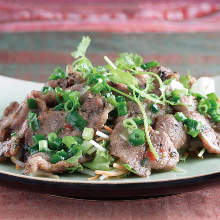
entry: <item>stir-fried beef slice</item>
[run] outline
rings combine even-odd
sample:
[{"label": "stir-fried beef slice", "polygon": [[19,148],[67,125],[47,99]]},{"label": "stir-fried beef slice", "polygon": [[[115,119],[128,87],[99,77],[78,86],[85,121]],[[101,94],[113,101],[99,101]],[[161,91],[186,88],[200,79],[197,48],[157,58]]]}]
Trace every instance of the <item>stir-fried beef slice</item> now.
[{"label": "stir-fried beef slice", "polygon": [[150,133],[150,137],[151,141],[159,156],[159,158],[160,159],[156,160],[149,159],[149,166],[153,169],[163,169],[168,170],[174,168],[179,161],[179,155],[176,148],[170,138],[164,131],[160,131],[152,130]]},{"label": "stir-fried beef slice", "polygon": [[93,95],[90,93],[88,93],[88,95],[86,99],[80,108],[80,113],[83,117],[85,119],[89,122],[88,123],[87,127],[90,127],[96,129],[101,129],[104,125],[108,119],[108,116],[109,112],[113,110],[113,107],[109,104],[106,102],[105,98],[100,95]]},{"label": "stir-fried beef slice", "polygon": [[181,102],[187,106],[176,106],[176,110],[183,112],[186,116],[190,118],[198,121],[202,123],[203,128],[199,135],[200,138],[204,146],[210,154],[211,153],[220,153],[220,133],[214,130],[210,122],[205,116],[201,114],[196,110],[197,106],[197,102],[190,96],[185,96],[181,97]]},{"label": "stir-fried beef slice", "polygon": [[201,122],[201,123],[203,127],[199,135],[200,138],[204,146],[209,153],[215,153],[219,154],[220,152],[220,133],[215,131],[211,126],[211,125],[208,119],[203,115],[197,112],[185,112],[185,115],[190,118],[198,121]]},{"label": "stir-fried beef slice", "polygon": [[187,135],[185,131],[184,127],[182,123],[177,121],[173,115],[169,114],[167,114],[157,117],[155,128],[156,130],[160,131],[164,131],[170,138],[174,145],[176,149],[178,149],[187,144]]},{"label": "stir-fried beef slice", "polygon": [[47,173],[61,173],[65,171],[66,171],[67,168],[73,167],[78,165],[78,162],[74,163],[75,164],[68,163],[64,161],[61,161],[55,164],[52,164],[49,162],[50,158],[47,154],[43,153],[37,153],[29,157],[27,162],[25,165],[24,175],[25,174],[39,175],[38,174],[39,172],[37,171],[43,171]]},{"label": "stir-fried beef slice", "polygon": [[47,134],[53,132],[57,132],[60,128],[61,130],[59,134],[60,137],[67,136],[71,136],[80,135],[80,132],[74,129],[69,127],[66,122],[65,119],[67,113],[63,111],[55,111],[49,110],[49,111],[41,113],[38,118],[39,122],[39,125],[40,129],[36,132],[33,134],[33,133],[29,128],[27,131],[25,135],[25,142],[30,146],[34,145],[33,144],[32,136],[35,134],[41,134],[45,136],[47,136]]},{"label": "stir-fried beef slice", "polygon": [[[43,95],[42,92],[33,90],[30,95],[30,98],[35,98],[38,102],[40,99],[40,102],[43,102],[46,103],[42,105],[46,105],[48,107],[53,107],[58,104],[56,98],[56,94],[53,92],[48,92],[47,94]],[[41,103],[39,106],[40,107],[43,112],[44,110],[45,109],[41,107]]]},{"label": "stir-fried beef slice", "polygon": [[151,170],[149,166],[146,167],[141,165],[144,158],[145,151],[145,147],[144,145],[140,146],[134,146],[130,145],[128,141],[124,140],[120,135],[123,131],[124,129],[122,123],[122,119],[115,127],[110,137],[110,151],[111,155],[113,155],[119,158],[122,163],[128,164],[134,169],[139,176],[149,176],[151,172]]},{"label": "stir-fried beef slice", "polygon": [[51,80],[46,83],[45,86],[54,88],[59,87],[65,89],[77,84],[81,84],[81,83],[85,82],[85,80],[82,76],[82,74],[73,70],[71,65],[68,65],[67,68],[67,72],[68,74],[66,79],[63,79]]},{"label": "stir-fried beef slice", "polygon": [[0,142],[0,158],[2,159],[8,157],[15,156],[18,152],[21,146],[20,143],[20,139],[15,137],[12,138],[3,142]]},{"label": "stir-fried beef slice", "polygon": [[[145,109],[146,111],[146,115],[151,119],[153,124],[154,124],[156,118],[163,115],[167,113],[170,113],[171,109],[167,106],[167,107],[162,105],[158,105],[159,110],[160,109],[158,113],[156,114],[152,112],[149,110],[149,106],[150,102],[146,101],[145,100],[145,105],[146,105]],[[127,101],[127,105],[128,117],[135,117],[140,116],[138,117],[142,118],[142,115],[139,107],[137,103],[129,101],[128,103]]]},{"label": "stir-fried beef slice", "polygon": [[6,116],[4,117],[0,123],[0,141],[3,141],[9,138],[11,131],[15,131],[19,130],[22,126],[27,117],[28,112],[29,110],[26,101],[22,102],[18,107],[16,103],[16,109]]}]

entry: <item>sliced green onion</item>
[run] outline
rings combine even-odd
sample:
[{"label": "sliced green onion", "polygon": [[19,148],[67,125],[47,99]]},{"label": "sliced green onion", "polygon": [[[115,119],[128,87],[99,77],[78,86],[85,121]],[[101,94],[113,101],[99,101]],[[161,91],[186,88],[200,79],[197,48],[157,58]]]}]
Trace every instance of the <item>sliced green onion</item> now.
[{"label": "sliced green onion", "polygon": [[155,114],[157,114],[160,110],[157,104],[153,103],[152,102],[149,106],[150,111],[154,113]]},{"label": "sliced green onion", "polygon": [[[133,119],[137,125],[143,125],[144,124],[144,120],[142,119],[138,116],[134,118]],[[151,122],[152,124],[152,121]],[[149,124],[150,124],[150,123],[149,122]]]},{"label": "sliced green onion", "polygon": [[187,129],[187,134],[191,135],[193,138],[197,137],[200,132],[201,128],[201,124],[198,121],[188,118],[184,121],[184,123]]},{"label": "sliced green onion", "polygon": [[83,117],[76,112],[72,112],[68,113],[65,119],[66,119],[67,123],[76,128],[76,129],[81,131],[87,126],[88,122],[84,119],[83,118]]},{"label": "sliced green onion", "polygon": [[37,114],[32,112],[29,112],[28,115],[28,123],[32,132],[36,132],[35,131],[39,130],[40,126],[39,128],[39,122],[37,118]]},{"label": "sliced green onion", "polygon": [[60,111],[64,110],[64,103],[61,103],[56,106],[54,108],[55,111]]},{"label": "sliced green onion", "polygon": [[120,102],[117,107],[118,116],[123,116],[127,115],[127,109],[126,102]]},{"label": "sliced green onion", "polygon": [[65,144],[69,149],[72,145],[77,144],[77,141],[73,138],[75,137],[69,136],[64,136],[62,139],[62,143]]},{"label": "sliced green onion", "polygon": [[145,142],[145,134],[143,130],[139,129],[135,129],[129,136],[129,141],[132,145],[136,146],[143,145]]},{"label": "sliced green onion", "polygon": [[198,154],[197,156],[201,158],[202,158],[204,153],[205,153],[206,149],[204,148],[202,148],[202,149]]},{"label": "sliced green onion", "polygon": [[48,147],[48,143],[47,140],[40,140],[39,143],[39,151],[44,152],[46,152],[50,151]]},{"label": "sliced green onion", "polygon": [[137,125],[133,119],[129,118],[125,119],[123,121],[123,127],[129,130],[127,131],[130,133],[134,131],[136,128],[137,130]]},{"label": "sliced green onion", "polygon": [[27,100],[28,108],[31,109],[37,109],[38,105],[36,99],[32,98],[28,98]]},{"label": "sliced green onion", "polygon": [[64,104],[64,108],[66,112],[73,112],[71,111],[75,110],[74,103],[73,101],[69,100]]},{"label": "sliced green onion", "polygon": [[29,153],[32,155],[39,152],[39,146],[37,145],[35,145],[29,148],[28,149]]},{"label": "sliced green onion", "polygon": [[45,137],[44,136],[40,134],[37,134],[33,136],[33,140],[34,144],[38,145],[39,143],[39,141],[44,140],[45,140]]},{"label": "sliced green onion", "polygon": [[62,161],[66,159],[67,159],[68,156],[66,152],[62,149],[63,150],[58,151],[53,155],[51,157],[50,162],[53,164],[58,163],[56,162]]},{"label": "sliced green onion", "polygon": [[49,142],[54,142],[52,141],[56,140],[57,136],[57,134],[53,132],[49,133],[47,137]]},{"label": "sliced green onion", "polygon": [[11,137],[16,137],[16,131],[15,131],[11,133]]},{"label": "sliced green onion", "polygon": [[173,116],[178,120],[176,121],[183,122],[188,118],[181,112],[178,112]]},{"label": "sliced green onion", "polygon": [[82,138],[85,140],[90,141],[92,138],[93,140],[94,134],[94,129],[92,128],[85,127],[82,134]]}]

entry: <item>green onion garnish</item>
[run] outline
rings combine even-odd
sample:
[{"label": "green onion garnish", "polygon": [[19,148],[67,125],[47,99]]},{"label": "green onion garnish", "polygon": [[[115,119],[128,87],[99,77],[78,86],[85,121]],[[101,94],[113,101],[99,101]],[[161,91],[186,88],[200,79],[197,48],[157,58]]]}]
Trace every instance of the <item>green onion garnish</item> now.
[{"label": "green onion garnish", "polygon": [[152,102],[149,106],[150,111],[154,113],[155,114],[157,114],[160,110],[157,104],[153,103]]},{"label": "green onion garnish", "polygon": [[181,122],[184,122],[187,118],[182,112],[178,112],[174,115],[177,120],[177,121]]},{"label": "green onion garnish", "polygon": [[145,143],[145,134],[143,130],[139,129],[135,129],[129,136],[129,141],[132,145],[137,146],[141,145]]},{"label": "green onion garnish", "polygon": [[28,123],[32,132],[34,132],[38,130],[39,130],[39,122],[37,118],[37,114],[32,112],[29,112],[28,115]]},{"label": "green onion garnish", "polygon": [[48,143],[47,140],[40,140],[39,143],[39,151],[42,152],[49,152],[50,151],[48,147]]},{"label": "green onion garnish", "polygon": [[64,144],[69,148],[73,145],[78,143],[74,137],[70,136],[64,136],[62,139],[62,143]]},{"label": "green onion garnish", "polygon": [[123,122],[123,127],[129,130],[128,131],[129,133],[133,132],[136,128],[137,130],[137,125],[133,119],[131,118],[126,118],[128,119],[124,119]]},{"label": "green onion garnish", "polygon": [[45,137],[44,136],[40,134],[37,134],[33,136],[33,140],[34,144],[38,145],[39,143],[39,141],[44,140],[45,140]]},{"label": "green onion garnish", "polygon": [[60,161],[67,159],[68,155],[63,149],[59,151],[58,151],[54,154],[51,156],[50,162],[53,164],[54,164]]},{"label": "green onion garnish", "polygon": [[27,100],[28,108],[31,109],[36,109],[38,107],[36,99],[32,98],[28,98]]}]

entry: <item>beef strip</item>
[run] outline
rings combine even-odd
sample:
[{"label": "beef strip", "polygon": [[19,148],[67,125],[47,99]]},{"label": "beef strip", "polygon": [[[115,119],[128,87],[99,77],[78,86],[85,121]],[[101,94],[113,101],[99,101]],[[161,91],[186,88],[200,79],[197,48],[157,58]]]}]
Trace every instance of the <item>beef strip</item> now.
[{"label": "beef strip", "polygon": [[60,129],[62,129],[60,133],[59,132],[59,137],[68,136],[73,136],[82,134],[77,130],[73,129],[72,129],[66,126],[67,124],[65,120],[66,115],[67,113],[63,111],[55,111],[49,110],[40,114],[38,118],[39,122],[40,129],[36,132],[33,133],[29,128],[27,131],[25,137],[25,142],[30,146],[34,145],[33,144],[33,140],[32,139],[33,135],[37,134],[41,134],[45,136],[52,132],[56,132]]},{"label": "beef strip", "polygon": [[[151,102],[147,100],[147,102],[145,99],[145,108],[147,116],[151,119],[153,124],[154,124],[155,121],[157,117],[161,116],[167,113],[168,112],[169,114],[171,109],[167,106],[162,105],[158,105],[158,106],[160,110],[157,114],[154,113],[149,110],[149,105]],[[135,117],[140,116],[138,117],[142,118],[142,115],[139,107],[137,103],[130,101],[128,101],[127,104],[128,117]]]},{"label": "beef strip", "polygon": [[142,176],[149,176],[151,172],[151,168],[154,169],[171,169],[176,166],[179,160],[179,155],[173,143],[168,135],[164,131],[160,131],[152,130],[150,133],[150,138],[155,149],[159,156],[159,160],[152,160],[152,158],[149,158],[145,166],[142,166],[143,159],[147,157],[146,153],[146,149],[144,145],[140,146],[132,146],[129,141],[124,139],[121,135],[124,131],[122,122],[122,118],[117,124],[114,129],[110,137],[110,150],[111,154],[117,157],[124,163],[128,164],[136,171],[137,175]]},{"label": "beef strip", "polygon": [[216,129],[216,131],[212,128],[212,124],[210,122],[208,118],[201,114],[196,110],[197,104],[195,100],[190,96],[183,96],[180,101],[185,104],[190,106],[175,106],[176,110],[183,112],[186,116],[190,118],[198,121],[201,122],[202,126],[203,126],[202,130],[199,135],[200,138],[204,146],[209,153],[215,153],[219,154],[220,152],[220,134]]},{"label": "beef strip", "polygon": [[65,171],[66,171],[67,168],[70,168],[78,165],[78,162],[74,163],[75,164],[68,163],[64,161],[59,161],[58,163],[54,164],[52,164],[49,162],[50,158],[47,154],[40,152],[41,153],[37,153],[29,157],[27,162],[25,165],[25,167],[24,174],[28,175],[29,174],[38,176],[38,171],[43,171],[47,173],[61,173]]},{"label": "beef strip", "polygon": [[175,147],[177,149],[181,148],[182,146],[186,146],[187,142],[187,135],[185,131],[184,127],[182,123],[177,121],[173,115],[169,114],[165,114],[157,117],[156,122],[155,129],[159,131],[164,131],[169,136]]},{"label": "beef strip", "polygon": [[161,169],[168,170],[174,168],[179,161],[179,155],[176,148],[174,144],[171,140],[167,133],[163,131],[152,130],[150,133],[150,137],[152,144],[156,150],[157,154],[158,154],[159,158],[158,160],[153,160],[149,159],[148,162],[149,162],[149,166],[153,169]]},{"label": "beef strip", "polygon": [[54,88],[59,87],[65,89],[74,85],[83,83],[85,80],[82,76],[82,74],[73,70],[71,65],[68,65],[67,67],[67,71],[68,75],[66,79],[63,79],[51,80],[46,83],[45,86]]},{"label": "beef strip", "polygon": [[86,93],[88,94],[86,98],[82,104],[80,108],[79,112],[83,117],[85,119],[89,122],[88,123],[87,127],[90,127],[96,129],[102,129],[102,128],[106,122],[107,121],[109,112],[113,110],[113,107],[109,104],[106,102],[105,98],[100,95],[94,95],[90,93]]},{"label": "beef strip", "polygon": [[128,141],[124,140],[120,135],[120,133],[122,133],[124,129],[122,124],[122,120],[120,120],[115,127],[110,137],[110,142],[111,146],[110,147],[110,154],[119,158],[121,162],[128,164],[134,169],[139,176],[149,176],[151,172],[151,170],[149,166],[146,167],[141,165],[144,158],[145,151],[145,147],[144,145],[135,147],[131,145]]}]

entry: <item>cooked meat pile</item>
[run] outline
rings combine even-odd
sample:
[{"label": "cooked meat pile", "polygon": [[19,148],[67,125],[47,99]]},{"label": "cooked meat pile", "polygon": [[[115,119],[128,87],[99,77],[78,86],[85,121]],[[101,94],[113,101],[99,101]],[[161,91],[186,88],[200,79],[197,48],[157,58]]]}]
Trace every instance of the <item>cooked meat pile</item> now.
[{"label": "cooked meat pile", "polygon": [[[0,156],[1,160],[9,159],[19,167],[24,169],[24,174],[29,175],[53,176],[53,174],[68,172],[81,172],[90,170],[95,174],[100,174],[102,170],[104,175],[117,176],[117,172],[123,176],[129,171],[144,177],[149,176],[153,170],[169,170],[175,168],[180,159],[179,150],[186,152],[198,152],[203,149],[210,153],[220,154],[220,144],[218,116],[218,112],[214,114],[210,107],[216,104],[219,109],[218,102],[213,95],[201,96],[189,92],[197,81],[192,77],[188,77],[188,87],[184,87],[179,74],[160,65],[145,68],[139,71],[147,71],[154,74],[138,74],[134,77],[138,83],[137,87],[140,94],[135,95],[136,90],[125,83],[107,79],[106,75],[92,78],[68,66],[67,76],[50,78],[41,91],[32,91],[21,104],[14,102],[7,107],[0,122]],[[216,101],[205,105],[208,99]],[[150,92],[146,88],[153,84]],[[162,91],[161,83],[165,86]],[[103,84],[105,88],[99,89]],[[191,143],[197,143],[193,147]],[[213,121],[214,115],[217,119]],[[148,94],[145,97],[142,93]]]}]

